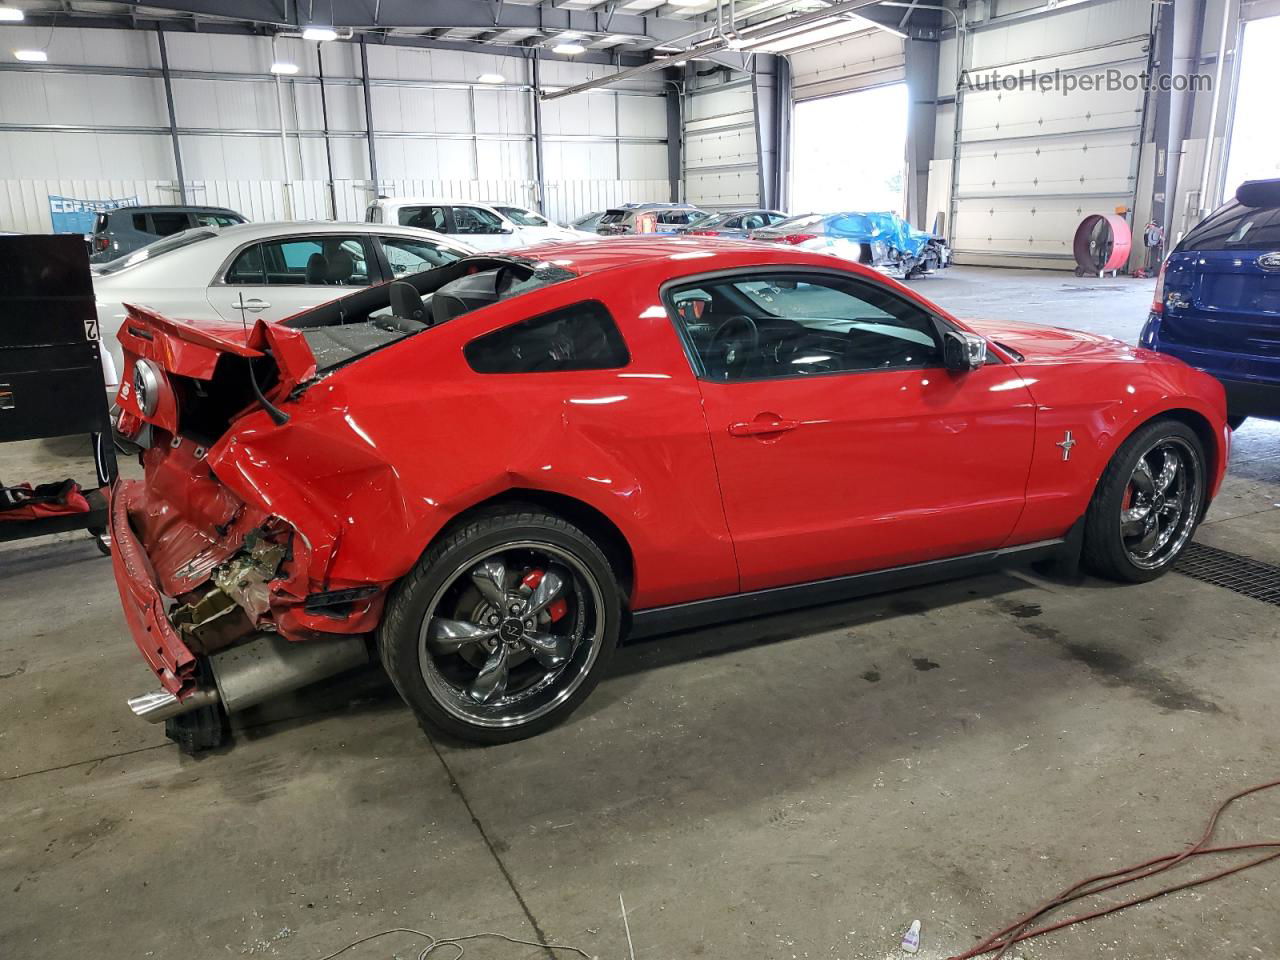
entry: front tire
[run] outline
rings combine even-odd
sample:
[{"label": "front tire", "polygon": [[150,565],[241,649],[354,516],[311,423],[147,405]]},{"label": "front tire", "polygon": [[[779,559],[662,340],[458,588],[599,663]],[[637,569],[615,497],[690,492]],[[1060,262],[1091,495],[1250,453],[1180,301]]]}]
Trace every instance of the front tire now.
[{"label": "front tire", "polygon": [[423,725],[462,740],[485,744],[512,742],[540,733],[562,721],[584,701],[609,666],[620,632],[622,599],[616,576],[603,552],[590,537],[564,519],[535,509],[514,507],[479,516],[452,530],[433,544],[391,594],[378,639],[382,661],[395,686]]},{"label": "front tire", "polygon": [[1103,473],[1086,515],[1084,561],[1098,575],[1124,582],[1147,582],[1161,575],[1172,566],[1193,535],[1205,509],[1205,455],[1202,442],[1190,427],[1174,419],[1158,419],[1139,428],[1118,450]]}]

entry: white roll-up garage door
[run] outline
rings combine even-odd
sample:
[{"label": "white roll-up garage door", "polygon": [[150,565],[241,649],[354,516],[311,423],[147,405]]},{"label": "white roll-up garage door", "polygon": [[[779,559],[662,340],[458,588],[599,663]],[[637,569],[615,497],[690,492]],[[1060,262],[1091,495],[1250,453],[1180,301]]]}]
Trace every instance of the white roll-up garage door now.
[{"label": "white roll-up garage door", "polygon": [[708,210],[758,205],[759,201],[759,171],[754,96],[750,76],[717,74],[700,78],[689,96],[684,130],[686,199],[690,203]]},{"label": "white roll-up garage door", "polygon": [[793,98],[798,101],[854,91],[905,80],[905,58],[903,40],[897,36],[878,29],[854,34],[843,40],[794,52],[791,56],[793,75]]},{"label": "white roll-up garage door", "polygon": [[[953,242],[957,263],[1060,267],[1072,263],[1071,243],[1075,228],[1085,215],[1133,207],[1137,181],[1145,95],[1138,78],[1147,65],[1147,4],[1128,0],[1112,0],[1003,26],[973,31],[967,85],[962,94],[962,111],[953,200]],[[1104,89],[1084,89],[1098,77],[1104,78]]]}]

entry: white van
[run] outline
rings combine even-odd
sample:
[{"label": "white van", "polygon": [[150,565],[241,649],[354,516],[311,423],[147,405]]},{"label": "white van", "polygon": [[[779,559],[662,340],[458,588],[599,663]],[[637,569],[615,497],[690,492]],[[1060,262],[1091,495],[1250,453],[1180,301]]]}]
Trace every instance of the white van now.
[{"label": "white van", "polygon": [[540,224],[526,224],[520,221],[533,219],[525,216],[516,221],[490,206],[476,202],[427,198],[389,197],[380,198],[369,204],[365,218],[367,222],[415,227],[430,230],[458,240],[480,250],[496,250],[518,248],[550,241],[572,241],[581,239],[580,233],[550,224],[539,216]]}]

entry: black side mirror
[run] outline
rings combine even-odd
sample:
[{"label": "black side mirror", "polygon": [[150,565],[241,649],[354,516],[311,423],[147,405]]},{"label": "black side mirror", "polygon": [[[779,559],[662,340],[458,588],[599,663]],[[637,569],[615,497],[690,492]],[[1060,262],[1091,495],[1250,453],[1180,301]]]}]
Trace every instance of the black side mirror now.
[{"label": "black side mirror", "polygon": [[945,369],[954,372],[967,372],[978,369],[986,363],[987,355],[987,344],[983,338],[975,334],[947,329],[943,334],[943,355]]},{"label": "black side mirror", "polygon": [[394,281],[389,284],[389,292],[391,312],[393,316],[429,325],[431,322],[423,303],[421,296],[413,285],[406,281]]}]

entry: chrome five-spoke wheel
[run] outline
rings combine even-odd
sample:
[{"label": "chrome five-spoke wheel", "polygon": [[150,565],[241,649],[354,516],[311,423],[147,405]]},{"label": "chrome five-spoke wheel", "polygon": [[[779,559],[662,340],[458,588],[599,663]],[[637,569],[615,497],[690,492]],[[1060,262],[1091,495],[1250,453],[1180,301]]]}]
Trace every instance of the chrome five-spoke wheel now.
[{"label": "chrome five-spoke wheel", "polygon": [[1143,569],[1160,568],[1179,552],[1195,528],[1202,499],[1201,483],[1202,473],[1199,455],[1188,442],[1180,437],[1164,437],[1139,456],[1130,476],[1121,508],[1121,535],[1128,558],[1136,566]]},{"label": "chrome five-spoke wheel", "polygon": [[498,728],[527,724],[551,712],[573,694],[589,674],[601,650],[605,632],[602,586],[586,562],[561,545],[532,539],[514,541],[470,555],[446,575],[426,606],[418,634],[418,662],[423,680],[433,699],[449,714],[470,725]]},{"label": "chrome five-spoke wheel", "polygon": [[1102,474],[1085,517],[1083,560],[1094,573],[1123,582],[1148,582],[1168,570],[1194,534],[1205,505],[1207,477],[1205,443],[1189,423],[1172,417],[1161,417],[1137,428],[1113,455]]}]

